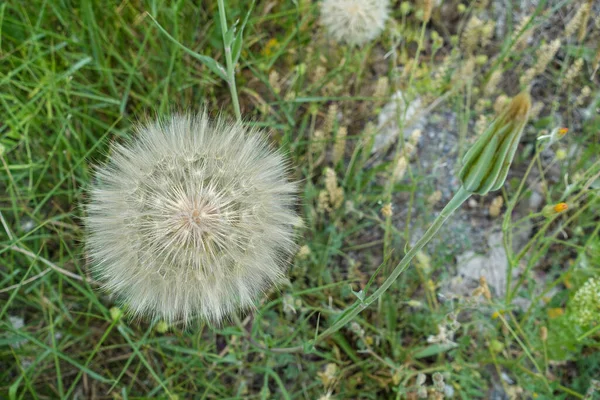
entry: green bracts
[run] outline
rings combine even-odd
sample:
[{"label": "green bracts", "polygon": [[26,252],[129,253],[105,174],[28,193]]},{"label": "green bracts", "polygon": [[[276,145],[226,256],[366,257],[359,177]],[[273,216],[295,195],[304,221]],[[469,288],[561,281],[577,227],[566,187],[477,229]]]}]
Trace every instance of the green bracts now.
[{"label": "green bracts", "polygon": [[459,177],[465,190],[474,194],[484,195],[490,191],[497,190],[502,187],[515,154],[522,131],[527,122],[531,104],[530,95],[526,92],[522,92],[514,98],[502,112],[488,127],[465,155],[463,159],[463,167],[459,173]]}]

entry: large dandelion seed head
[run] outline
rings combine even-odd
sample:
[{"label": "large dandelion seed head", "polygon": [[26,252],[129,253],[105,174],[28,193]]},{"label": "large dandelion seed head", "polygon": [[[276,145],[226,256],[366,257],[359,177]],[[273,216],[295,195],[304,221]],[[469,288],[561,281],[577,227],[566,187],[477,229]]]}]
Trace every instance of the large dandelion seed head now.
[{"label": "large dandelion seed head", "polygon": [[210,122],[205,113],[197,116],[178,116],[139,127],[136,137],[127,143],[115,145],[108,163],[98,168],[87,208],[86,227],[88,231],[87,246],[93,262],[92,269],[105,284],[106,290],[119,296],[136,316],[159,317],[170,322],[181,320],[185,322],[197,317],[215,322],[240,309],[250,307],[264,291],[285,279],[285,259],[293,250],[293,225],[298,220],[293,208],[297,185],[288,181],[286,162],[283,156],[270,148],[260,132],[248,131],[240,124],[228,124],[221,121]]},{"label": "large dandelion seed head", "polygon": [[343,42],[354,45],[361,45],[374,39],[384,30],[385,24],[388,17],[388,0],[323,0],[321,3],[321,23],[325,28],[330,36],[338,42]]}]

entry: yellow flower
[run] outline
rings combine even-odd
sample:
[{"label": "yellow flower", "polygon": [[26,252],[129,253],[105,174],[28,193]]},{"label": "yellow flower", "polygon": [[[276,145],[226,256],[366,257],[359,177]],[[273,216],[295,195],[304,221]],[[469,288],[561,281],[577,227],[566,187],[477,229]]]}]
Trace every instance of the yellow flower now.
[{"label": "yellow flower", "polygon": [[278,40],[275,38],[271,38],[266,44],[262,50],[261,53],[263,56],[268,57],[272,55],[273,51],[277,49],[279,44]]}]

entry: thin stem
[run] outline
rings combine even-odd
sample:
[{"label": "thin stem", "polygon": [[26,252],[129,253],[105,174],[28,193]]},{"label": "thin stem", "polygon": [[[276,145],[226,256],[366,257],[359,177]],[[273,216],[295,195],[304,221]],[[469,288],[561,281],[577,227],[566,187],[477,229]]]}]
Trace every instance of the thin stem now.
[{"label": "thin stem", "polygon": [[323,332],[314,340],[313,344],[327,337],[336,332],[342,327],[353,319],[357,315],[380,297],[396,280],[400,275],[409,265],[414,256],[430,241],[450,215],[472,195],[462,187],[459,190],[444,208],[433,223],[415,245],[409,251],[377,290],[370,296],[362,301],[358,301],[347,309],[345,314],[330,327]]},{"label": "thin stem", "polygon": [[[343,315],[330,327],[310,341],[304,346],[299,346],[287,348],[266,349],[258,344],[254,341],[250,340],[252,345],[266,351],[281,353],[296,353],[311,349],[315,344],[332,335],[357,316],[360,312],[379,299],[409,265],[414,256],[431,240],[451,214],[463,204],[472,194],[467,191],[461,186],[459,190],[447,204],[432,224],[425,233],[403,258],[383,283],[372,295],[361,301],[357,301],[344,311]],[[247,333],[247,338],[251,339],[251,335]]]},{"label": "thin stem", "polygon": [[227,30],[228,32],[224,0],[218,0],[218,4],[220,20],[224,49],[226,60],[227,80],[237,120],[241,122],[241,113],[235,79],[235,67],[233,64],[231,44],[227,39]]}]

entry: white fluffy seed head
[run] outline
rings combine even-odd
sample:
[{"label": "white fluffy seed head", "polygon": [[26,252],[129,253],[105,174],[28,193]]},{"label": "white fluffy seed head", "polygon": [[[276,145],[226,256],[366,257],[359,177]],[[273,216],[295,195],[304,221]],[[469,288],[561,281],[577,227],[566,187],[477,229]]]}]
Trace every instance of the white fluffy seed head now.
[{"label": "white fluffy seed head", "polygon": [[361,45],[374,39],[384,30],[386,20],[388,19],[388,0],[323,0],[320,7],[321,23],[325,28],[330,36],[338,42],[344,42],[353,45]]},{"label": "white fluffy seed head", "polygon": [[286,178],[287,166],[284,156],[269,147],[263,135],[252,129],[248,130],[240,124],[229,124],[219,120],[212,123],[205,113],[196,116],[180,115],[138,127],[135,138],[124,144],[115,145],[108,163],[97,169],[86,210],[87,247],[92,261],[92,269],[105,284],[106,290],[120,297],[135,317],[158,317],[168,322],[187,321],[198,317],[215,322],[241,309],[252,307],[256,298],[269,288],[285,280],[285,258],[294,251],[293,224],[297,223],[297,216],[293,209],[297,187]]}]

